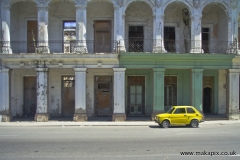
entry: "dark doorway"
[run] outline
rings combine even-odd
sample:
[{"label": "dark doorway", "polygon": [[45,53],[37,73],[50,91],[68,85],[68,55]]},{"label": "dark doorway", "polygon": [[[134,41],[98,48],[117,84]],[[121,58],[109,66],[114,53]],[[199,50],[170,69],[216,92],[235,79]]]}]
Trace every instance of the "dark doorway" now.
[{"label": "dark doorway", "polygon": [[129,26],[129,52],[143,52],[144,50],[144,37],[143,26]]},{"label": "dark doorway", "polygon": [[35,48],[37,47],[38,35],[38,22],[36,21],[28,21],[27,24],[27,53],[35,53]]},{"label": "dark doorway", "polygon": [[95,79],[95,115],[98,116],[112,116],[113,111],[112,108],[112,77],[110,76],[96,76]]},{"label": "dark doorway", "polygon": [[26,117],[30,117],[28,116],[34,117],[36,112],[37,103],[36,86],[36,77],[34,76],[30,76],[28,77],[24,77],[24,100],[23,115]]},{"label": "dark doorway", "polygon": [[206,113],[210,113],[211,112],[211,108],[212,94],[212,89],[208,87],[205,87],[203,93],[204,91],[203,104],[203,112]]},{"label": "dark doorway", "polygon": [[62,90],[62,117],[73,117],[73,116],[75,109],[75,77],[73,76],[63,76],[62,79],[62,85],[63,83]]},{"label": "dark doorway", "polygon": [[176,52],[175,37],[175,27],[166,27],[168,26],[164,27],[164,46],[167,52]]},{"label": "dark doorway", "polygon": [[99,20],[94,22],[94,47],[95,53],[110,53],[111,51],[111,21],[107,20]]},{"label": "dark doorway", "polygon": [[128,100],[127,111],[128,115],[133,116],[144,115],[145,113],[145,76],[128,76]]},{"label": "dark doorway", "polygon": [[202,28],[202,46],[204,53],[209,53],[209,46],[210,48],[209,43],[209,28]]}]

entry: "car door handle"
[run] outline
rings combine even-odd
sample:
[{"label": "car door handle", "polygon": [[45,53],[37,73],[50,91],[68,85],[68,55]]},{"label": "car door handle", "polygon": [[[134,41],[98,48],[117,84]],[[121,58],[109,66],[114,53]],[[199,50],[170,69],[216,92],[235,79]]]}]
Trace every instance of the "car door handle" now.
[{"label": "car door handle", "polygon": [[186,116],[188,115],[183,115]]}]

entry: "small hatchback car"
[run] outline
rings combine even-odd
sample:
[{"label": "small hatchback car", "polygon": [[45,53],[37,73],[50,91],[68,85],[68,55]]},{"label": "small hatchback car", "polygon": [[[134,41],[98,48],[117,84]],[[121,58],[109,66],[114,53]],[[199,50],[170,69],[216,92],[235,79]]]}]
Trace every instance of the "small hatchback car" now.
[{"label": "small hatchback car", "polygon": [[159,126],[164,127],[162,128],[167,128],[171,125],[189,125],[194,128],[197,128],[200,122],[203,122],[203,119],[204,117],[197,109],[192,106],[173,106],[168,112],[161,114],[157,114],[155,118],[155,122],[159,124]]}]

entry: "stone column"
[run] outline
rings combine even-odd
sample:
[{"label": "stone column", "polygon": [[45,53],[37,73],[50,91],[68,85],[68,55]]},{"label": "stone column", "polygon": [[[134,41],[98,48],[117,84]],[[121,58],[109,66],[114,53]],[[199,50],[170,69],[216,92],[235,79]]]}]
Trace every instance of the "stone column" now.
[{"label": "stone column", "polygon": [[50,53],[48,42],[48,7],[49,9],[48,5],[51,0],[44,0],[46,1],[39,0],[35,0],[37,4],[38,10],[38,44],[36,49],[36,53],[41,54],[46,54]]},{"label": "stone column", "polygon": [[228,83],[227,100],[227,116],[229,119],[230,120],[238,120],[240,119],[239,108],[239,77],[240,69],[229,69],[228,74]]},{"label": "stone column", "polygon": [[114,50],[117,52],[126,52],[124,37],[125,32],[125,18],[123,12],[123,0],[117,0],[115,1],[114,10],[114,41],[117,41],[118,43],[119,44],[114,43]]},{"label": "stone column", "polygon": [[87,121],[88,117],[87,118],[86,103],[86,72],[87,68],[74,68],[75,72],[75,111],[74,115],[73,120],[77,122],[78,121]]},{"label": "stone column", "polygon": [[5,68],[0,70],[0,114],[2,118],[0,121],[5,122],[9,122],[11,119],[12,118],[10,109],[9,96],[10,95],[9,92],[9,69],[8,69]]},{"label": "stone column", "polygon": [[35,117],[35,121],[40,122],[47,122],[49,118],[48,107],[48,68],[35,68],[35,69],[37,73],[37,107]]},{"label": "stone column", "polygon": [[114,72],[114,108],[112,120],[115,121],[126,121],[125,103],[125,72],[126,68],[113,68]]},{"label": "stone column", "polygon": [[192,106],[193,106],[197,109],[202,113],[203,111],[202,107],[203,91],[203,70],[205,69],[192,69],[191,73],[192,75],[192,90],[191,94],[192,98]]},{"label": "stone column", "polygon": [[156,4],[156,9],[154,17],[153,32],[153,52],[156,53],[166,53],[167,51],[165,50],[164,43],[164,14],[163,10],[160,6],[160,5]]},{"label": "stone column", "polygon": [[152,120],[154,120],[155,116],[160,113],[163,113],[164,111],[164,82],[165,68],[153,68],[153,107]]},{"label": "stone column", "polygon": [[1,10],[2,18],[1,16],[2,20],[1,22],[2,24],[2,39],[1,39],[3,43],[1,47],[2,47],[2,53],[5,54],[12,54],[12,51],[10,43],[10,7],[11,9],[10,2],[12,1],[7,0],[3,0],[2,2],[2,6]]},{"label": "stone column", "polygon": [[86,32],[87,18],[86,14],[87,0],[81,0],[83,1],[75,0],[76,14],[76,40],[77,40],[75,49],[75,53],[79,53],[80,54],[89,52],[87,51],[86,38]]},{"label": "stone column", "polygon": [[202,16],[199,10],[193,10],[195,11],[191,17],[191,48],[190,53],[204,53],[203,49],[202,48],[202,43],[201,28],[202,30],[201,22],[201,18]]}]

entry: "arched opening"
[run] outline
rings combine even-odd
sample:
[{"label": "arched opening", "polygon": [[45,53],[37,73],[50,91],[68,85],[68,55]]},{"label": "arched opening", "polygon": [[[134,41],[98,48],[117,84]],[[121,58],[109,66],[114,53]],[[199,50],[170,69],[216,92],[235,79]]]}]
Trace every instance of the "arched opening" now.
[{"label": "arched opening", "polygon": [[152,48],[153,36],[153,25],[152,10],[149,5],[144,2],[134,2],[130,4],[126,10],[125,23],[125,38],[126,36],[125,44],[127,52],[151,52],[153,47]]},{"label": "arched opening", "polygon": [[167,52],[184,52],[186,53],[190,51],[190,39],[191,35],[190,18],[191,17],[190,12],[186,4],[177,2],[174,2],[169,4],[166,8],[164,12],[164,46]]},{"label": "arched opening", "polygon": [[202,46],[204,53],[226,53],[228,48],[228,22],[227,18],[226,13],[221,5],[215,3],[211,3],[204,7],[204,8],[202,12],[202,30],[201,34],[202,38]]}]

